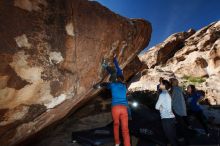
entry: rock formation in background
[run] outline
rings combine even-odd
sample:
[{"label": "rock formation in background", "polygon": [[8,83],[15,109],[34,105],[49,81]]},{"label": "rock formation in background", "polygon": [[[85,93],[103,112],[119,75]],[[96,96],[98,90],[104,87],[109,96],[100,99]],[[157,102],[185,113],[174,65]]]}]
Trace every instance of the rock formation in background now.
[{"label": "rock formation in background", "polygon": [[[204,90],[207,96],[203,100],[203,104],[211,104],[212,106],[203,105],[202,107],[207,118],[212,119],[212,124],[220,124],[220,115],[219,110],[211,107],[219,106],[220,102],[220,21],[211,24],[201,29],[196,32],[192,29],[187,32],[183,32],[174,34],[169,37],[163,42],[150,49],[139,57],[141,61],[147,65],[150,69],[145,69],[138,73],[131,79],[129,88],[129,92],[134,93],[135,90],[138,93],[142,93],[143,91],[149,94],[155,93],[157,84],[159,83],[159,77],[163,77],[166,79],[172,78],[176,78],[180,81],[180,85],[184,88],[190,84],[194,84],[200,90]],[[155,99],[157,97],[153,95]]]},{"label": "rock formation in background", "polygon": [[138,72],[143,70],[144,69],[148,68],[147,65],[140,61],[139,57],[137,55],[132,62],[131,62],[124,68],[123,73],[124,76],[127,80],[128,81],[134,77]]},{"label": "rock formation in background", "polygon": [[[18,143],[41,130],[51,124],[61,119],[69,113],[77,108],[89,99],[93,95],[97,92],[91,88],[96,83],[104,78],[101,68],[101,63],[103,59],[110,59],[113,53],[117,53],[119,58],[119,63],[123,68],[134,59],[139,52],[146,47],[150,39],[151,33],[151,26],[149,22],[139,19],[128,19],[120,16],[112,12],[95,1],[80,0],[15,0],[11,1],[7,0],[0,1],[0,36],[1,40],[0,45],[0,145],[13,145]],[[133,75],[135,71],[127,68],[127,78]]]},{"label": "rock formation in background", "polygon": [[178,78],[184,88],[189,84],[195,84],[197,88],[206,91],[206,99],[208,99],[209,103],[213,105],[220,105],[220,20],[207,26],[196,32],[192,29],[187,32],[183,32],[174,34],[169,37],[163,42],[150,49],[144,54],[140,56],[140,60],[146,64],[150,68],[144,70],[138,75],[133,78],[130,85],[129,89],[130,91],[143,90],[156,90],[156,86],[159,81],[159,77],[163,77],[166,79],[173,77]]},{"label": "rock formation in background", "polygon": [[169,37],[163,42],[159,44],[154,47],[150,48],[147,53],[146,52],[143,58],[142,56],[142,61],[143,61],[147,64],[149,68],[153,68],[154,66],[166,64],[167,60],[174,56],[174,54],[184,46],[184,44],[185,40],[191,36],[191,35],[195,33],[195,31],[191,29],[187,32],[183,32],[174,34]]}]

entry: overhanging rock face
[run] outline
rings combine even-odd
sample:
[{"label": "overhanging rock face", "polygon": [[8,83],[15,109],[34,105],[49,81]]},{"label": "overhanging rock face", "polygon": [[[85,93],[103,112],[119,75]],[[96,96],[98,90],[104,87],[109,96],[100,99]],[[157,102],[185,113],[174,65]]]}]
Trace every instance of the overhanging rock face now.
[{"label": "overhanging rock face", "polygon": [[132,61],[139,52],[146,47],[149,42],[152,30],[149,22],[139,19],[127,19],[116,14],[96,2],[83,0],[16,0],[12,1],[2,0],[0,2],[0,68],[0,145],[13,145],[22,141],[51,124],[61,119],[71,111],[77,108],[98,91],[92,90],[92,85],[104,78],[101,69],[101,63],[103,59],[112,57],[113,53],[117,53],[119,58],[120,65],[124,68],[128,63]]}]

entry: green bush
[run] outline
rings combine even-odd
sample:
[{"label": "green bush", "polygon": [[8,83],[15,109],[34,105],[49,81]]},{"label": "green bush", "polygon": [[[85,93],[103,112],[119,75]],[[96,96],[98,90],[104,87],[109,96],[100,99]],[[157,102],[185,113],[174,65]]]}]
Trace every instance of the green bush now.
[{"label": "green bush", "polygon": [[202,77],[198,77],[188,76],[184,75],[183,79],[187,80],[189,82],[193,83],[197,83],[201,84],[201,83],[205,82],[206,79]]}]

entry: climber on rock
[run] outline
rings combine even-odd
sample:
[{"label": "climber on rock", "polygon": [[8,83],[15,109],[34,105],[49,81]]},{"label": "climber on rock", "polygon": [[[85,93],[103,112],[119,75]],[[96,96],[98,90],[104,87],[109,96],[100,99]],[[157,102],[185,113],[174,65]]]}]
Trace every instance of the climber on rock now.
[{"label": "climber on rock", "polygon": [[117,76],[115,81],[113,82],[105,82],[95,85],[94,88],[97,88],[104,87],[110,90],[111,90],[112,96],[112,114],[114,125],[114,134],[115,146],[119,146],[120,144],[120,139],[119,128],[121,124],[123,138],[124,142],[124,146],[130,146],[130,138],[128,124],[128,101],[126,96],[127,90],[126,86],[124,82],[124,77],[120,75],[118,76]]}]

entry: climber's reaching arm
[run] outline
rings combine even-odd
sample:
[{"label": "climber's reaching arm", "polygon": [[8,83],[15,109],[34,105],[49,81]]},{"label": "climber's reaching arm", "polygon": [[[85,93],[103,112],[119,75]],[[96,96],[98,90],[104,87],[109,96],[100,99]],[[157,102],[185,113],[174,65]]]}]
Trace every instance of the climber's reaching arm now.
[{"label": "climber's reaching arm", "polygon": [[123,74],[122,70],[119,65],[117,59],[116,55],[115,54],[113,61],[114,64],[116,68],[117,76],[123,76]]}]

